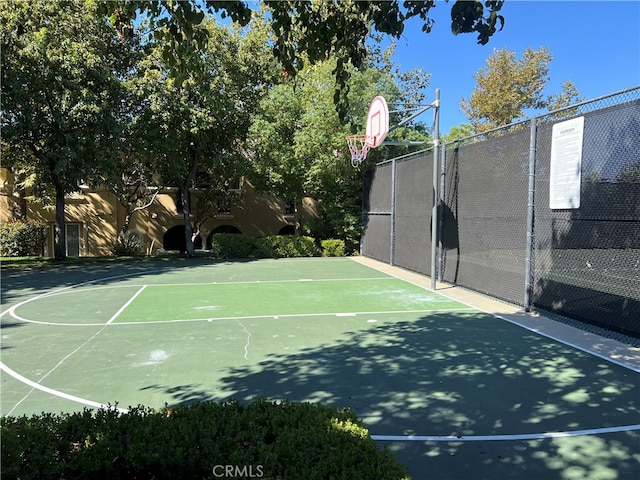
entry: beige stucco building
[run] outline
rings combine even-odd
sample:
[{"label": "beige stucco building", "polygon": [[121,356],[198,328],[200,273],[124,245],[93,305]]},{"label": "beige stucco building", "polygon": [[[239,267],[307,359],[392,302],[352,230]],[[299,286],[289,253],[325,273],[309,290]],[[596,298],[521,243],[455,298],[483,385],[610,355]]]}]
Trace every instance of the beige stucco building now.
[{"label": "beige stucco building", "polygon": [[[67,256],[108,256],[119,232],[125,221],[126,211],[113,194],[105,190],[81,188],[79,192],[67,196],[65,211]],[[223,232],[242,233],[254,236],[262,236],[293,233],[296,226],[296,216],[291,208],[283,201],[274,197],[256,192],[249,181],[244,179],[240,182],[236,201],[230,205],[226,202],[220,202],[216,213],[202,224],[200,238],[194,242],[196,249],[208,249],[212,233]],[[182,212],[177,210],[174,190],[168,188],[158,195],[151,206],[134,214],[129,227],[129,232],[138,232],[142,237],[148,254],[155,254],[163,250],[178,251],[184,248],[184,221]],[[13,175],[5,168],[0,168],[0,222],[9,222],[15,219],[16,204],[26,211],[26,219],[44,222],[49,225],[45,250],[45,256],[53,256],[53,227],[56,213],[53,208],[44,206],[41,202],[25,201],[13,182]],[[317,215],[316,204],[311,198],[305,198],[297,215],[303,222]]]}]

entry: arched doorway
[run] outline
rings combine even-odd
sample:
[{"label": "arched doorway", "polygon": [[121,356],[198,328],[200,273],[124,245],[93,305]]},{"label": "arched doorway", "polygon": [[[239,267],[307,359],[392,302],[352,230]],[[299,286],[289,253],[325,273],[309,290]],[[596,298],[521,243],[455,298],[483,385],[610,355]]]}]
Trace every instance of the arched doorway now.
[{"label": "arched doorway", "polygon": [[279,230],[278,235],[294,235],[295,233],[295,226],[293,225],[286,225]]},{"label": "arched doorway", "polygon": [[211,250],[212,246],[212,235],[220,233],[241,234],[242,233],[238,228],[232,225],[222,225],[213,229],[207,238],[206,243],[206,248]]},{"label": "arched doorway", "polygon": [[[163,234],[163,249],[169,251],[180,251],[180,253],[186,253],[185,225],[177,225],[170,228]],[[202,238],[198,235],[194,241],[194,250],[202,249]]]}]

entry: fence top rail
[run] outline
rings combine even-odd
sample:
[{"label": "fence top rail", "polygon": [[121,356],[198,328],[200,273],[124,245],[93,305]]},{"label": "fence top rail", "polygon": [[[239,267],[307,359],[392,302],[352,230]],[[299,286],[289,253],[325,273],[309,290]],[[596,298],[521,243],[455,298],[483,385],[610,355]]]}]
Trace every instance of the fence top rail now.
[{"label": "fence top rail", "polygon": [[615,92],[598,97],[573,104],[562,108],[547,112],[537,115],[532,118],[537,118],[556,114],[566,110],[570,110],[588,104],[593,103],[604,100],[608,98],[620,95],[631,92],[636,90],[640,90],[640,85],[636,85],[638,86],[631,87]]},{"label": "fence top rail", "polygon": [[376,164],[376,167],[385,165],[394,161],[402,160],[410,157],[419,155],[428,152],[435,150],[433,146],[430,146],[430,147],[414,152],[409,153],[390,159],[382,161]]}]

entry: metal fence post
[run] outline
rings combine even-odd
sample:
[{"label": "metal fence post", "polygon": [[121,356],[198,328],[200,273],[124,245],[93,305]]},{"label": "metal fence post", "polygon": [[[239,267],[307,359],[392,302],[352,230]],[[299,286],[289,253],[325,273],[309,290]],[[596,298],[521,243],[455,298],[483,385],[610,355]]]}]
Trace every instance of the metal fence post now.
[{"label": "metal fence post", "polygon": [[397,163],[395,157],[391,163],[391,198],[390,221],[390,258],[389,262],[391,266],[395,264],[395,249],[396,215],[396,173]]},{"label": "metal fence post", "polygon": [[527,214],[526,250],[525,267],[525,278],[524,307],[525,311],[530,311],[532,304],[532,286],[533,266],[534,218],[535,196],[535,178],[536,156],[537,118],[535,117],[530,120],[530,137],[529,160],[528,187]]},{"label": "metal fence post", "polygon": [[440,89],[435,89],[434,116],[434,128],[433,135],[434,139],[433,162],[433,186],[431,228],[431,267],[430,271],[431,277],[431,289],[436,291],[436,283],[438,248],[437,244],[439,236],[438,228],[439,196],[439,171],[438,167],[439,161],[439,124],[440,102]]},{"label": "metal fence post", "polygon": [[446,171],[446,156],[447,144],[445,143],[441,145],[440,166],[440,181],[439,204],[438,227],[439,237],[438,266],[438,281],[442,282],[444,275],[444,250],[442,240],[442,235],[444,220],[443,212],[445,208]]}]

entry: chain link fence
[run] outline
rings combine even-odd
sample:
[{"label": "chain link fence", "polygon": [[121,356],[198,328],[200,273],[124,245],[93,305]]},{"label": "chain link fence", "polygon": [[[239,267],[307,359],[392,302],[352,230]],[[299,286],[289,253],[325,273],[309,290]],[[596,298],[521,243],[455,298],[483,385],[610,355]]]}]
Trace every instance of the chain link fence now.
[{"label": "chain link fence", "polygon": [[429,149],[378,164],[376,168],[365,173],[365,204],[363,210],[364,231],[361,243],[361,252],[367,256],[424,274],[429,274],[431,267],[431,218],[432,190],[426,187],[432,184],[433,168],[433,150]]},{"label": "chain link fence", "polygon": [[[365,174],[364,230],[361,249],[364,255],[428,275],[430,271],[432,182],[434,163],[441,174],[438,210],[438,274],[441,279],[530,309],[537,308],[605,330],[640,338],[640,86],[444,145],[438,162],[433,162],[433,151],[429,150],[384,162]],[[578,124],[581,142],[562,142],[563,126]],[[561,171],[559,165],[563,165],[576,171]],[[575,163],[564,161],[573,155]]]}]

